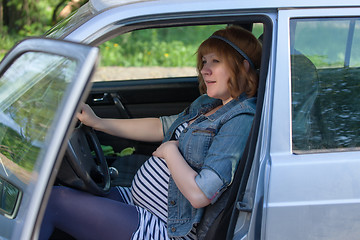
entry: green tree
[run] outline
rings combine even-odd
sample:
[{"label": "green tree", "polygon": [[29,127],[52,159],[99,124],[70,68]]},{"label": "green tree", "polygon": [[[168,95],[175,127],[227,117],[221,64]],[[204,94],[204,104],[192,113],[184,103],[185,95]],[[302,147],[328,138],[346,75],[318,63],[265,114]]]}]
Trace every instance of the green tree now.
[{"label": "green tree", "polygon": [[44,34],[52,26],[57,22],[84,4],[87,0],[8,0],[0,0],[0,61],[5,54],[15,43],[24,38],[30,36],[38,36]]},{"label": "green tree", "polygon": [[[1,33],[7,32],[8,33],[13,33],[24,35],[30,34],[31,35],[36,35],[41,34],[63,17],[66,17],[66,13],[68,14],[83,5],[86,1],[82,0],[60,0],[56,1],[48,0],[0,0],[0,29]],[[65,14],[59,17],[60,12],[65,9],[67,10]]]}]

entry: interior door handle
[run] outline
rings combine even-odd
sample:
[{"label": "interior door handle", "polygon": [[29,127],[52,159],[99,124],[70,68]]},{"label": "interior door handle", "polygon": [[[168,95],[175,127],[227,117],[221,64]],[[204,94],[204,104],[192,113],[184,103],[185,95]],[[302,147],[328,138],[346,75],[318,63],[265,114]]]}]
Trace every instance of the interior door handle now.
[{"label": "interior door handle", "polygon": [[111,93],[111,96],[114,102],[115,106],[118,110],[120,114],[121,117],[124,118],[130,118],[130,117],[126,109],[120,100],[119,95],[115,93]]},{"label": "interior door handle", "polygon": [[95,97],[92,99],[94,103],[98,103],[106,101],[108,96],[108,93],[104,93],[102,96],[96,97]]}]

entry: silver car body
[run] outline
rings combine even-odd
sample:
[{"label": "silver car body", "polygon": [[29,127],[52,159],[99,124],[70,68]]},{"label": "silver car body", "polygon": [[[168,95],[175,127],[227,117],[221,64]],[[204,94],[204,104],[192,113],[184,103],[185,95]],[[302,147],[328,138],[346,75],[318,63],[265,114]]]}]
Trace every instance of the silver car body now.
[{"label": "silver car body", "polygon": [[[240,211],[236,224],[233,239],[358,239],[360,235],[360,149],[337,149],[333,151],[318,152],[314,151],[304,154],[294,154],[292,142],[292,125],[290,47],[290,19],[319,18],[360,18],[360,3],[356,0],[331,1],[295,0],[291,1],[267,0],[242,1],[236,0],[213,1],[209,0],[189,0],[119,1],[91,0],[77,13],[81,18],[73,15],[74,22],[56,32],[50,33],[52,37],[96,46],[121,33],[133,30],[140,26],[153,27],[170,21],[188,24],[206,22],[206,19],[236,16],[263,16],[269,19],[272,24],[272,39],[262,115],[254,160],[242,203],[249,207],[251,211]],[[43,200],[45,188],[54,166],[60,143],[50,145],[56,151],[43,157],[52,160],[38,169],[39,178],[29,199],[24,192],[24,200],[29,201],[30,209],[20,209],[18,216],[24,218],[3,238],[20,239],[36,238],[39,227],[38,218],[41,214],[39,210]],[[64,134],[67,125],[56,130]],[[83,83],[79,90],[78,96],[86,84]],[[71,115],[76,107],[72,106],[69,111]],[[65,137],[53,140],[62,141]],[[92,15],[85,14],[88,10]],[[70,122],[69,115],[66,122]],[[2,227],[4,221],[0,220]]]}]

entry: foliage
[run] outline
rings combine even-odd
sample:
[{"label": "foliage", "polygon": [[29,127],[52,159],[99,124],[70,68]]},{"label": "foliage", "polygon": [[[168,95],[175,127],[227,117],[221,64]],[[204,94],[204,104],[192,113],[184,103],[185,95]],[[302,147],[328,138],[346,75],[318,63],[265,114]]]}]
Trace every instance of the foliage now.
[{"label": "foliage", "polygon": [[192,66],[196,62],[191,58],[193,58],[200,41],[204,39],[203,35],[207,33],[207,31],[197,31],[197,35],[194,30],[187,33],[193,37],[187,40],[182,28],[178,28],[176,29],[152,29],[129,33],[125,34],[105,43],[100,46],[102,57],[101,64],[107,66],[162,66],[166,67],[175,66]]},{"label": "foliage", "polygon": [[[211,26],[195,26],[189,27],[167,28],[141,30],[124,34],[104,43],[100,48],[102,57],[101,62],[102,66],[122,66],[126,67],[131,66],[142,66],[183,67],[188,66],[195,67],[196,63],[195,55],[198,47],[202,41],[211,35],[216,30],[224,27],[224,25],[215,25]],[[263,31],[259,24],[255,29],[257,36]]]},{"label": "foliage", "polygon": [[50,23],[51,9],[51,2],[46,0],[8,0],[3,3],[7,3],[4,7],[4,16],[8,16],[4,21],[4,25],[9,27],[9,33],[21,33],[24,27],[37,23],[36,27],[49,27]]},{"label": "foliage", "polygon": [[[3,95],[5,108],[2,112],[2,116],[6,117],[6,120],[0,123],[0,153],[19,166],[23,167],[28,170],[32,170],[42,147],[46,149],[46,138],[55,119],[55,115],[59,105],[64,96],[65,91],[69,83],[69,76],[74,75],[75,62],[62,59],[61,57],[53,56],[42,53],[24,53],[0,79],[0,85],[2,89],[13,90]],[[19,70],[19,66],[24,66],[22,62],[31,62],[30,66],[23,71]]]},{"label": "foliage", "polygon": [[[2,19],[0,19],[0,61],[13,45],[20,40],[26,37],[43,35],[54,23],[60,19],[54,18],[54,16],[58,16],[58,11],[65,7],[71,1],[61,0],[54,1],[46,0],[2,0],[0,3],[0,11],[2,8]],[[76,6],[72,10],[84,3],[84,0],[81,0],[78,5],[74,4],[70,6]]]},{"label": "foliage", "polygon": [[6,52],[13,46],[15,42],[17,42],[22,38],[19,36],[15,35],[11,35],[0,33],[1,34],[0,37],[0,59],[2,59]]},{"label": "foliage", "polygon": [[[163,66],[167,67],[174,66],[194,66],[195,62],[194,58],[197,48],[202,40],[208,37],[214,30],[219,28],[219,26],[201,26],[203,27],[167,29],[154,29],[129,33],[118,37],[107,42],[100,46],[102,57],[101,65],[106,66]],[[47,0],[7,0],[10,10],[17,13],[18,17],[14,26],[2,26],[0,21],[0,61],[4,56],[15,43],[24,38],[30,36],[38,36],[44,34],[54,23],[54,15],[58,14],[60,8],[71,1],[61,0],[54,2]],[[79,0],[79,6],[84,3],[84,0]],[[131,36],[131,44],[127,44],[129,40]]]}]

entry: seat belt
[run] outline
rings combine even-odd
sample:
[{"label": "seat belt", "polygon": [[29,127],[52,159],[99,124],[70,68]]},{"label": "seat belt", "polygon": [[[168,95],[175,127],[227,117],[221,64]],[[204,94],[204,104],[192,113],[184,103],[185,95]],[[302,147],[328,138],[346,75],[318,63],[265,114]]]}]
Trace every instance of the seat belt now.
[{"label": "seat belt", "polygon": [[[227,234],[229,227],[231,217],[234,211],[239,211],[235,207],[237,196],[238,198],[238,191],[243,175],[247,160],[248,160],[250,142],[251,136],[248,139],[242,156],[237,167],[232,184],[229,187],[226,191],[228,192],[227,196],[223,196],[228,198],[225,207],[209,228],[209,230],[206,235],[205,240],[211,240],[226,239]],[[253,128],[254,124],[252,126],[251,133],[253,132]],[[253,136],[253,134],[250,135]]]}]

